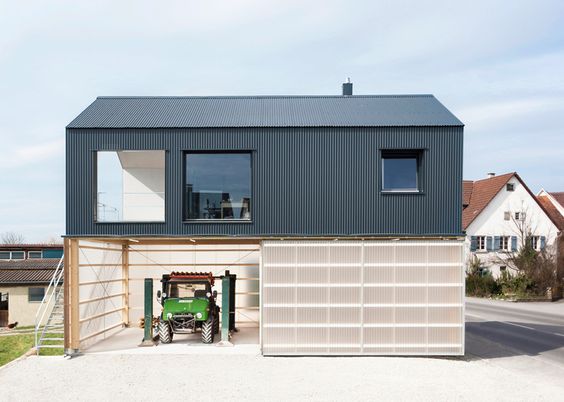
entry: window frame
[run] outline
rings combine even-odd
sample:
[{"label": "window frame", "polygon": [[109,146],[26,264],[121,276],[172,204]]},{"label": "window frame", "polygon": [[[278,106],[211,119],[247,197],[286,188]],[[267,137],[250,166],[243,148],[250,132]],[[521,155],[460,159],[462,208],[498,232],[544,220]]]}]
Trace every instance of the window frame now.
[{"label": "window frame", "polygon": [[[169,157],[169,150],[165,149],[121,149],[114,148],[110,149],[95,149],[91,151],[92,159],[92,180],[91,184],[92,194],[92,215],[93,223],[102,225],[111,224],[166,224],[167,220],[167,209],[168,187],[167,181]],[[98,220],[98,153],[103,152],[148,152],[150,151],[157,151],[164,152],[165,161],[164,174],[164,216],[163,220]]]},{"label": "window frame", "polygon": [[[187,149],[182,151],[183,166],[181,178],[182,198],[182,217],[183,223],[190,224],[217,224],[215,223],[224,224],[253,224],[254,222],[255,211],[254,200],[255,191],[254,176],[254,163],[256,150],[250,149],[224,149],[220,150],[214,149],[197,150]],[[250,219],[191,219],[187,217],[186,204],[186,193],[185,189],[187,177],[188,158],[186,157],[191,154],[248,154],[250,157],[250,164],[249,168],[250,174],[250,206],[249,204]]]},{"label": "window frame", "polygon": [[[381,170],[380,181],[380,194],[424,194],[422,175],[424,153],[425,149],[398,149],[380,149],[380,161],[379,166]],[[414,158],[416,161],[416,187],[413,189],[385,189],[385,159],[395,159],[410,159]]]},{"label": "window frame", "polygon": [[[487,249],[486,236],[478,236],[480,235],[476,236],[476,252],[487,252]],[[484,247],[479,247],[482,246]]]},{"label": "window frame", "polygon": [[[42,250],[31,250],[27,252],[27,258],[30,259],[41,259],[43,258],[43,254]],[[39,257],[31,257],[32,253],[39,253]]]},{"label": "window frame", "polygon": [[[28,302],[31,303],[41,303],[43,300],[45,296],[45,287],[37,286],[31,286],[29,287],[28,288]],[[40,289],[43,291],[43,295],[41,296],[41,300],[32,300],[31,290],[33,289]]]},{"label": "window frame", "polygon": [[[9,253],[9,258],[5,259],[6,258],[0,258],[0,260],[6,261],[19,260],[24,260],[26,259],[26,255],[25,251],[21,250],[2,250],[3,253]],[[13,258],[13,254],[15,253],[22,253],[23,257],[21,258]]]},{"label": "window frame", "polygon": [[[500,243],[499,251],[505,252],[509,252],[512,251],[511,246],[511,236],[508,236],[503,235],[499,236],[500,241],[499,245]],[[506,247],[504,247],[504,242],[506,243]]]},{"label": "window frame", "polygon": [[532,235],[531,237],[530,235],[531,247],[536,251],[540,251],[541,237],[542,236],[536,235]]},{"label": "window frame", "polygon": [[515,184],[513,183],[506,183],[506,191],[510,192],[514,192],[515,190]]}]

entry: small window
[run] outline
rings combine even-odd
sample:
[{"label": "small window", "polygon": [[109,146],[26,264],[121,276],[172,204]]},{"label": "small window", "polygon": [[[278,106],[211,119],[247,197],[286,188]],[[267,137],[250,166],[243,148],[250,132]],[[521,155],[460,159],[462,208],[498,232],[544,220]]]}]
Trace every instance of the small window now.
[{"label": "small window", "polygon": [[28,258],[31,259],[42,258],[42,251],[29,251],[28,254]]},{"label": "small window", "polygon": [[486,251],[486,236],[477,236],[476,239],[476,250],[479,251]]},{"label": "small window", "polygon": [[41,287],[31,287],[29,288],[28,289],[28,301],[31,302],[40,302],[43,300],[45,293],[45,288]]},{"label": "small window", "polygon": [[531,236],[531,247],[535,250],[539,250],[540,248],[540,236]]},{"label": "small window", "polygon": [[184,207],[185,218],[189,220],[251,220],[251,204],[252,200],[251,189],[251,152],[198,153],[186,153],[186,173]]},{"label": "small window", "polygon": [[505,211],[504,214],[504,220],[509,221],[511,219],[511,215],[510,211]]},{"label": "small window", "polygon": [[500,239],[500,250],[506,251],[510,251],[511,249],[511,245],[510,236],[501,236]]},{"label": "small window", "polygon": [[512,191],[510,192],[514,191],[514,184],[512,183],[507,183],[506,186],[506,190],[508,191]]},{"label": "small window", "polygon": [[389,192],[416,192],[420,191],[419,184],[419,164],[420,159],[419,152],[415,151],[410,152],[400,151],[382,151],[382,191]]},{"label": "small window", "polygon": [[502,272],[506,271],[507,267],[505,266],[500,266],[500,271]]},{"label": "small window", "polygon": [[16,260],[25,259],[25,252],[23,251],[1,251],[0,254],[0,260]]}]

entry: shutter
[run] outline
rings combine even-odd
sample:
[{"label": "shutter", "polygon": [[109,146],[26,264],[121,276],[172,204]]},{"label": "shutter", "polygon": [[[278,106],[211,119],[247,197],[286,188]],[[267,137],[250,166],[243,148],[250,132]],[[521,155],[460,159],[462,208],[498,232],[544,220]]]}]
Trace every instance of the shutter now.
[{"label": "shutter", "polygon": [[496,251],[500,249],[500,236],[494,236],[494,251]]},{"label": "shutter", "polygon": [[540,239],[540,249],[543,250],[545,248],[546,244],[546,238],[545,236],[541,236]]},{"label": "shutter", "polygon": [[511,247],[512,251],[517,251],[517,238],[516,236],[512,236],[511,239]]},{"label": "shutter", "polygon": [[492,251],[493,249],[492,238],[491,236],[487,236],[486,239],[486,247],[487,251]]},{"label": "shutter", "polygon": [[476,251],[477,247],[477,237],[475,236],[471,236],[470,249],[472,252]]}]

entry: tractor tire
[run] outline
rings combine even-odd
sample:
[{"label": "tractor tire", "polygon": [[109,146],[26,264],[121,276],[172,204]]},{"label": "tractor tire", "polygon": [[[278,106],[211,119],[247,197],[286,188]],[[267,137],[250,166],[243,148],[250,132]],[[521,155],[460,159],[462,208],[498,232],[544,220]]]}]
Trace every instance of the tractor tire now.
[{"label": "tractor tire", "polygon": [[159,323],[158,330],[159,339],[160,343],[167,344],[172,342],[172,334],[170,326],[168,322],[164,321],[160,321]]},{"label": "tractor tire", "polygon": [[202,323],[201,335],[202,333],[202,342],[206,344],[210,344],[213,343],[214,338],[213,327],[213,319],[211,316],[209,319]]},{"label": "tractor tire", "polygon": [[214,334],[218,334],[220,330],[220,321],[219,316],[218,314],[214,314],[213,319],[213,332]]}]

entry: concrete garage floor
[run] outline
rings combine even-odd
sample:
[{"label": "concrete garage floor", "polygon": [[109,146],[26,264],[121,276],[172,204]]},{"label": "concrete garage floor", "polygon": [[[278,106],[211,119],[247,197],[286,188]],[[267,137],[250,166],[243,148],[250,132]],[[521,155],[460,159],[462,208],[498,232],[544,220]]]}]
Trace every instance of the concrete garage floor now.
[{"label": "concrete garage floor", "polygon": [[187,354],[234,354],[238,353],[251,354],[260,354],[259,337],[259,329],[255,327],[242,327],[232,336],[231,341],[234,347],[225,347],[217,346],[221,338],[220,334],[215,336],[214,345],[202,344],[200,333],[181,335],[175,334],[171,344],[159,344],[155,346],[143,347],[138,347],[143,338],[143,330],[139,328],[127,328],[120,331],[104,340],[96,343],[84,351],[85,354]]}]

